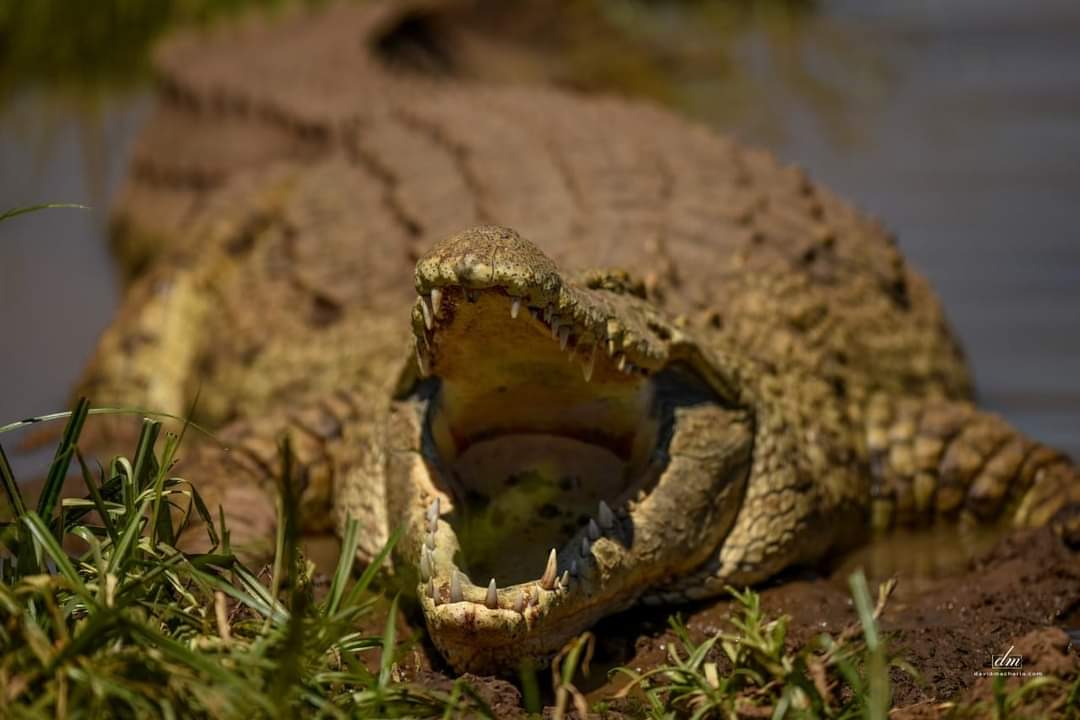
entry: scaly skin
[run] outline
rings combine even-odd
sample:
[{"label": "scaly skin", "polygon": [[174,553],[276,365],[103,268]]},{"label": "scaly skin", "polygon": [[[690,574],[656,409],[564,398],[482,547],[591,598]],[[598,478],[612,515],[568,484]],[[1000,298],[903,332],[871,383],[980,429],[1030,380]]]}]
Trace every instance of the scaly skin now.
[{"label": "scaly skin", "polygon": [[[413,581],[433,640],[454,668],[511,672],[522,659],[547,657],[596,619],[641,601],[669,602],[716,595],[728,584],[756,583],[794,564],[814,562],[864,538],[870,525],[962,517],[988,521],[1008,512],[1018,524],[1075,523],[1080,487],[1073,464],[970,405],[967,369],[934,295],[882,229],[797,170],[653,107],[541,89],[440,82],[387,70],[359,39],[393,32],[394,10],[364,5],[213,39],[180,40],[160,61],[166,91],[137,151],[134,170],[117,206],[117,224],[133,278],[117,321],[106,332],[81,388],[101,404],[134,404],[179,413],[201,385],[200,418],[223,429],[234,451],[196,446],[183,471],[229,513],[235,542],[267,543],[272,539],[274,438],[284,427],[294,436],[310,525],[359,517],[365,529],[359,560],[368,559],[400,524],[393,569]],[[494,585],[474,585],[463,570],[491,570]]]}]

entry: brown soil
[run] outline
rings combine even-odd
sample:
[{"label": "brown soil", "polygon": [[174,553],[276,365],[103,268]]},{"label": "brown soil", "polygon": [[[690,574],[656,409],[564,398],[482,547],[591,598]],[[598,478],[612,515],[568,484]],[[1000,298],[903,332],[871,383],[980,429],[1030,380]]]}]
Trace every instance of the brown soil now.
[{"label": "brown soil", "polygon": [[[921,676],[917,681],[901,670],[893,670],[894,717],[917,719],[945,717],[952,702],[970,703],[992,697],[992,680],[977,674],[986,669],[991,654],[1002,654],[1015,645],[1012,654],[1024,656],[1024,671],[1037,671],[1071,681],[1080,670],[1080,554],[1069,549],[1049,530],[1016,532],[1005,537],[990,550],[951,573],[929,578],[899,572],[897,588],[880,620],[893,654],[907,660]],[[597,651],[590,677],[579,683],[591,702],[611,698],[621,685],[605,671],[620,665],[644,671],[666,661],[667,646],[676,639],[667,626],[667,616],[681,610],[693,641],[701,641],[725,627],[733,604],[728,600],[689,607],[641,609],[610,618],[595,628]],[[822,632],[835,634],[856,619],[846,582],[851,565],[846,563],[829,575],[789,577],[761,591],[763,609],[771,616],[790,615],[789,645],[794,649]],[[471,676],[470,681],[502,717],[522,717],[521,696],[516,687],[503,679]],[[449,672],[429,648],[419,648],[413,665],[415,678],[426,684],[449,687]],[[1063,695],[1059,692],[1035,698],[1026,716],[1053,717],[1062,711]],[[614,701],[606,717],[633,717],[633,705]],[[1022,680],[1010,679],[1006,687],[1015,688]],[[546,671],[540,674],[541,684],[549,677]]]}]

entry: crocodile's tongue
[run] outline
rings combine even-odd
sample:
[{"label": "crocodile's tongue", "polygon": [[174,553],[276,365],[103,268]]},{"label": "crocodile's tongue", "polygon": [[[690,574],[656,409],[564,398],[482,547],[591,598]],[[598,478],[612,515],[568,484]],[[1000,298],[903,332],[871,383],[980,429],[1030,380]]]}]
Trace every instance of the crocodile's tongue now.
[{"label": "crocodile's tongue", "polygon": [[[477,580],[494,578],[498,588],[542,580],[552,548],[561,549],[596,520],[603,501],[605,514],[643,477],[643,469],[656,438],[656,424],[650,419],[651,385],[642,373],[621,371],[602,349],[600,358],[594,355],[593,345],[578,344],[572,328],[539,308],[530,308],[497,289],[470,292],[451,287],[440,294],[438,313],[431,307],[431,331],[424,336],[427,368],[440,381],[428,411],[428,428],[438,455],[437,485],[453,500],[453,511],[444,517],[451,525],[460,548],[456,567]],[[572,560],[557,563],[560,572],[572,570]]]},{"label": "crocodile's tongue", "polygon": [[544,568],[551,547],[561,547],[596,514],[600,502],[614,503],[628,484],[627,463],[608,449],[571,438],[539,434],[514,434],[481,441],[469,447],[453,464],[451,472],[464,488],[464,501],[456,505],[457,512],[449,519],[456,529],[464,560],[471,576],[481,578],[496,577],[500,585],[522,583],[537,578]]}]

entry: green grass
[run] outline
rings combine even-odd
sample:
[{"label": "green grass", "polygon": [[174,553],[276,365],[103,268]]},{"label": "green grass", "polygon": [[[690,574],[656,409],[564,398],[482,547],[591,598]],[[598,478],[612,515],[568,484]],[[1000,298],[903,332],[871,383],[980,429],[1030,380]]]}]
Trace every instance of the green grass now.
[{"label": "green grass", "polygon": [[[268,579],[244,566],[230,550],[228,528],[210,515],[192,485],[169,474],[183,434],[162,433],[159,421],[146,420],[133,453],[92,469],[76,446],[90,407],[82,400],[68,418],[36,506],[27,504],[0,446],[0,478],[10,513],[0,530],[0,702],[6,718],[175,717],[448,717],[466,712],[472,717],[491,715],[470,689],[460,682],[447,694],[396,680],[396,599],[391,605],[381,637],[358,632],[358,622],[375,611],[379,597],[370,588],[389,548],[355,582],[350,577],[361,527],[350,522],[344,534],[341,558],[324,595],[316,597],[311,568],[299,552],[289,445],[282,443],[281,506],[275,568]],[[211,549],[198,554],[178,549],[176,539],[184,530],[207,533]],[[71,466],[77,467],[86,491],[82,497],[60,499],[60,489]]]},{"label": "green grass", "polygon": [[862,572],[851,576],[851,588],[859,620],[835,637],[823,634],[797,651],[787,649],[788,616],[771,619],[764,615],[756,592],[730,590],[737,604],[730,620],[735,632],[721,631],[699,644],[692,641],[684,624],[676,617],[669,621],[677,642],[668,646],[668,663],[640,673],[627,668],[617,669],[631,681],[619,692],[620,697],[637,697],[643,702],[642,713],[655,720],[753,717],[786,718],[859,718],[885,720],[891,707],[889,667],[897,666],[914,673],[905,663],[890,658],[876,622],[894,585],[889,583],[881,587],[876,604],[872,604]]}]

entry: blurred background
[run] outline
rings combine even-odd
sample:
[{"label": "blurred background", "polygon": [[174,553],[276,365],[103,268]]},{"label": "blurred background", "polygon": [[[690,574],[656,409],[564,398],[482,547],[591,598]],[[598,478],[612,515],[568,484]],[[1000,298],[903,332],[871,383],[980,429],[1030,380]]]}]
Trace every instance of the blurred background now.
[{"label": "blurred background", "polygon": [[[569,86],[639,95],[667,104],[747,141],[767,146],[878,217],[897,233],[904,253],[933,281],[971,358],[981,401],[1029,433],[1080,457],[1080,4],[1073,0],[905,0],[565,0],[554,3],[488,3],[494,12],[485,20],[494,32],[551,33],[560,52],[557,68],[546,74]],[[110,195],[123,177],[132,142],[152,103],[151,49],[167,32],[182,26],[224,22],[240,11],[279,12],[287,0],[0,0],[0,210],[44,202],[83,202],[92,210],[57,210],[24,215],[0,225],[0,423],[68,407],[70,388],[118,303],[119,284],[107,244]],[[548,14],[539,26],[508,17],[528,6]]]}]

